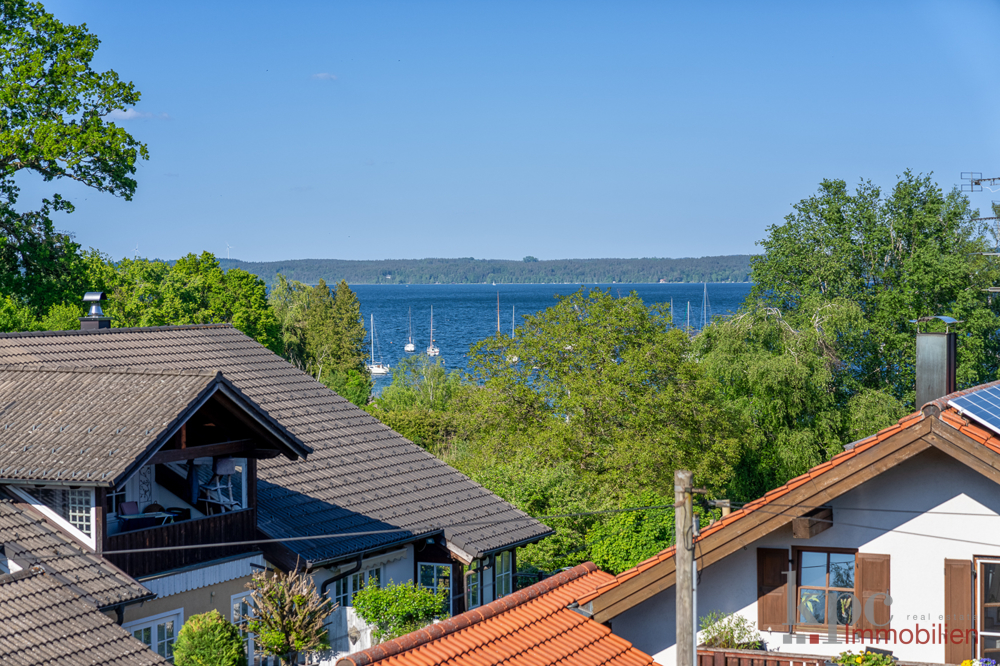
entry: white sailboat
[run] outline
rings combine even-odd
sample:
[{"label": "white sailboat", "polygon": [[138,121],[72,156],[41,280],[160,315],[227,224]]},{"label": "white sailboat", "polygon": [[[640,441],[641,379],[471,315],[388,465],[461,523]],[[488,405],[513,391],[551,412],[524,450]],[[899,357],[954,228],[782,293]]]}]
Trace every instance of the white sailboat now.
[{"label": "white sailboat", "polygon": [[435,346],[434,342],[433,321],[433,306],[431,306],[430,331],[430,343],[426,351],[427,355],[432,357],[440,354],[439,348]]},{"label": "white sailboat", "polygon": [[389,366],[382,363],[380,354],[380,359],[378,363],[376,363],[374,358],[375,344],[376,339],[375,334],[374,319],[372,314],[371,317],[371,363],[367,366],[370,372],[373,376],[386,375],[392,371]]},{"label": "white sailboat", "polygon": [[412,340],[412,306],[409,311],[409,330],[408,343],[404,347],[404,351],[410,353],[415,352],[416,347]]}]

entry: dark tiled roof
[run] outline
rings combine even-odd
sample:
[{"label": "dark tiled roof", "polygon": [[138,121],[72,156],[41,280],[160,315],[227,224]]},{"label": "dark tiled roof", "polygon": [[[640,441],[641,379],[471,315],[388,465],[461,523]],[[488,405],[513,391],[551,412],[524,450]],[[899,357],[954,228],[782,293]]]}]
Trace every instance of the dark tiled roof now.
[{"label": "dark tiled roof", "polygon": [[339,559],[359,551],[388,546],[410,540],[415,535],[437,531],[432,525],[466,525],[445,528],[445,537],[474,556],[547,535],[552,530],[527,516],[403,437],[229,325],[194,326],[12,334],[0,335],[0,363],[20,364],[53,363],[99,366],[198,369],[219,369],[241,392],[314,450],[305,461],[265,460],[259,465],[258,526],[273,537],[367,531],[402,528],[411,532],[287,543],[289,547],[309,562],[316,563]]},{"label": "dark tiled roof", "polygon": [[76,367],[0,366],[0,480],[62,481],[106,485],[124,476],[136,460],[160,439],[179,417],[200,400],[216,382],[216,373],[207,371],[157,371]]},{"label": "dark tiled roof", "polygon": [[69,586],[73,592],[99,608],[107,608],[123,603],[134,603],[154,596],[151,592],[101,557],[84,549],[62,533],[52,528],[40,517],[18,507],[9,494],[0,491],[0,546],[5,557],[25,569],[37,565]]},{"label": "dark tiled roof", "polygon": [[629,642],[613,634],[610,629],[566,607],[573,600],[614,577],[588,562],[483,606],[339,660],[336,666],[485,666],[523,664],[538,666],[561,664],[586,664],[592,666],[657,666],[651,657],[637,649]]},{"label": "dark tiled roof", "polygon": [[89,603],[77,596],[56,577],[38,570],[27,569],[14,574],[0,575],[0,660],[6,666],[74,666],[88,664],[98,664],[114,666],[156,666],[168,663]]}]

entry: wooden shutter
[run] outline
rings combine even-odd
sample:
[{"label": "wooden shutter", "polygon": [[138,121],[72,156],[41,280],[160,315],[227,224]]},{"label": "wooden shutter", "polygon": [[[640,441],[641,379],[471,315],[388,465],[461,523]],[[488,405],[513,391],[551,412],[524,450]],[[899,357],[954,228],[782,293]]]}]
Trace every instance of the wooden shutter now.
[{"label": "wooden shutter", "polygon": [[856,629],[884,630],[889,628],[889,622],[891,615],[891,608],[885,604],[887,600],[883,597],[877,597],[872,604],[873,608],[873,620],[877,626],[873,626],[867,619],[865,615],[865,608],[869,598],[877,594],[890,594],[890,556],[880,554],[856,553],[855,594],[861,603],[860,616],[856,624]]},{"label": "wooden shutter", "polygon": [[758,627],[762,630],[781,631],[786,632],[790,630],[787,621],[787,580],[786,573],[789,569],[789,558],[787,549],[757,548],[757,593]]},{"label": "wooden shutter", "polygon": [[[955,629],[961,630],[964,637],[968,637],[967,631],[974,628],[973,615],[972,563],[967,560],[957,560],[945,559],[945,624],[948,635]],[[971,641],[954,643],[950,639],[946,642],[945,653],[945,662],[951,664],[960,664],[963,660],[974,658],[974,646]]]}]

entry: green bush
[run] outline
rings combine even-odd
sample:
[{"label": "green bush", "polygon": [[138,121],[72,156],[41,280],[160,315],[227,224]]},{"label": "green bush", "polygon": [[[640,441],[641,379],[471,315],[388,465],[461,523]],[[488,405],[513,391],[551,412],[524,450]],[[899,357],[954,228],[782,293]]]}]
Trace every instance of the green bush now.
[{"label": "green bush", "polygon": [[173,649],[175,666],[248,666],[244,642],[237,627],[228,621],[216,610],[190,617],[180,631]]},{"label": "green bush", "polygon": [[368,624],[373,626],[373,636],[376,642],[393,639],[421,628],[429,624],[437,617],[442,617],[442,608],[446,608],[448,600],[445,589],[436,594],[430,590],[418,587],[411,582],[397,585],[390,581],[385,587],[367,585],[353,597],[353,606],[358,615]]},{"label": "green bush", "polygon": [[762,640],[752,621],[742,615],[723,613],[715,611],[701,618],[700,622],[703,635],[702,644],[707,647],[730,649],[760,649],[762,645]]}]

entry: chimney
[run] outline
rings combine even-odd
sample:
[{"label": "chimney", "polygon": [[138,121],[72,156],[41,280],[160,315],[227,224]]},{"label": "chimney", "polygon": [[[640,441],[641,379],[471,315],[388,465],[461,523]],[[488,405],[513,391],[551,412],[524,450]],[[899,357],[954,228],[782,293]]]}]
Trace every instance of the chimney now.
[{"label": "chimney", "polygon": [[927,403],[956,391],[957,339],[956,333],[922,333],[918,331],[916,341],[916,408],[919,409]]},{"label": "chimney", "polygon": [[83,301],[90,304],[89,310],[87,316],[80,318],[80,326],[81,330],[92,330],[107,329],[111,328],[111,318],[105,317],[100,304],[105,298],[104,292],[88,292],[83,296]]}]

